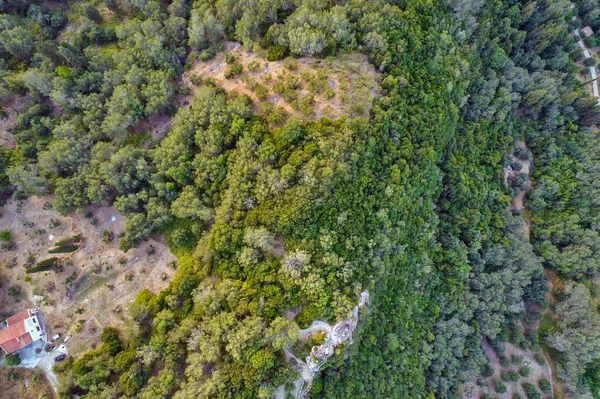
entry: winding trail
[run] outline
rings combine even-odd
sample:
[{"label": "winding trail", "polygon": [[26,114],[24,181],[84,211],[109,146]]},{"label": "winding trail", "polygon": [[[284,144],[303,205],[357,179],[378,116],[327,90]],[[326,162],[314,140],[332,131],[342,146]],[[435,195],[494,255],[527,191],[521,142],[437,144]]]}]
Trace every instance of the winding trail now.
[{"label": "winding trail", "polygon": [[[598,86],[597,77],[597,71],[595,66],[589,66],[590,72],[592,78],[593,90],[593,94],[597,99],[599,107],[600,105],[600,94]],[[581,38],[579,29],[577,27],[573,32],[576,37],[579,37],[578,44],[583,50],[586,59],[592,57],[584,42]],[[575,9],[575,4],[571,2],[570,7],[572,10]],[[576,16],[572,16],[572,21],[574,21],[578,18]]]}]

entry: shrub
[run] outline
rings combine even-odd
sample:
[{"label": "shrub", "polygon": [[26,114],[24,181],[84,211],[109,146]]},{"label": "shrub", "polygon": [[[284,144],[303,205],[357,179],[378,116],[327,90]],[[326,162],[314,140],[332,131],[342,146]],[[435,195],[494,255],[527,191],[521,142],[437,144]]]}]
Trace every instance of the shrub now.
[{"label": "shrub", "polygon": [[512,399],[524,399],[520,394],[516,393],[514,393],[512,397]]},{"label": "shrub", "polygon": [[228,69],[225,71],[224,76],[225,78],[230,79],[241,74],[243,70],[243,68],[242,64],[238,62],[234,62],[234,63],[230,65]]},{"label": "shrub", "polygon": [[61,240],[55,243],[55,247],[47,252],[52,253],[50,254],[57,253],[68,253],[73,252],[78,249],[78,244],[81,240],[81,235],[76,235],[71,237]]},{"label": "shrub", "polygon": [[540,378],[542,379],[538,380],[538,385],[540,389],[543,393],[550,393],[552,389],[551,383],[546,379],[544,378]]},{"label": "shrub", "polygon": [[232,65],[235,61],[236,63],[236,57],[231,53],[227,53],[225,56],[225,60],[227,64]]},{"label": "shrub", "polygon": [[34,266],[26,269],[26,273],[28,274],[46,271],[56,268],[58,266],[58,262],[59,258],[53,257],[41,261],[39,262]]},{"label": "shrub", "polygon": [[5,365],[11,367],[19,365],[21,362],[20,355],[17,353],[13,353],[15,354],[10,354],[5,357]]},{"label": "shrub", "polygon": [[253,62],[248,63],[248,67],[249,71],[254,72],[258,72],[260,69],[260,63],[256,61],[251,61]]},{"label": "shrub", "polygon": [[595,37],[593,36],[590,37],[586,39],[586,44],[590,47],[595,47],[597,45],[597,41]]},{"label": "shrub", "polygon": [[505,384],[504,384],[499,380],[494,380],[493,382],[494,388],[496,392],[502,394],[506,392],[507,390],[507,388]]},{"label": "shrub", "polygon": [[511,359],[511,363],[515,365],[519,365],[522,364],[523,360],[523,357],[518,355],[512,355]]},{"label": "shrub", "polygon": [[596,60],[595,58],[591,57],[590,58],[586,58],[584,61],[584,65],[589,66],[587,67],[595,66],[597,61]]},{"label": "shrub", "polygon": [[494,373],[494,369],[490,363],[486,363],[483,367],[483,369],[481,373],[484,377],[491,377]]},{"label": "shrub", "polygon": [[103,343],[101,350],[113,356],[120,352],[122,348],[122,341],[120,337],[119,332],[117,329],[110,327],[105,327],[100,335],[100,339]]},{"label": "shrub", "polygon": [[535,361],[540,365],[544,365],[546,362],[544,357],[543,354],[539,353],[536,353],[534,356]]},{"label": "shrub", "polygon": [[209,49],[204,50],[201,52],[199,57],[201,61],[207,61],[213,59],[215,56],[216,55],[214,50],[211,48],[207,48]]},{"label": "shrub", "polygon": [[12,237],[11,232],[7,229],[5,229],[0,231],[0,240],[6,242],[10,241]]},{"label": "shrub", "polygon": [[527,378],[529,376],[530,372],[530,368],[528,367],[522,367],[519,369],[519,373],[522,377]]},{"label": "shrub", "polygon": [[514,381],[518,381],[519,379],[519,374],[515,371],[510,371],[506,372],[503,372],[502,375],[502,380],[506,382]]},{"label": "shrub", "polygon": [[104,230],[102,234],[102,241],[106,244],[107,244],[111,243],[114,239],[114,232],[109,230]]},{"label": "shrub", "polygon": [[510,361],[505,357],[504,357],[500,359],[500,363],[501,367],[506,369],[510,367]]},{"label": "shrub", "polygon": [[294,71],[298,69],[298,61],[294,58],[290,57],[286,57],[283,64],[284,68],[289,70]]},{"label": "shrub", "polygon": [[280,46],[269,46],[267,49],[267,60],[270,61],[276,61],[282,58],[285,54],[285,48]]},{"label": "shrub", "polygon": [[541,399],[541,395],[537,390],[533,384],[526,382],[525,381],[522,385],[528,399]]},{"label": "shrub", "polygon": [[268,93],[268,89],[264,86],[260,85],[257,85],[255,89],[256,94],[259,100],[263,100],[267,97]]}]

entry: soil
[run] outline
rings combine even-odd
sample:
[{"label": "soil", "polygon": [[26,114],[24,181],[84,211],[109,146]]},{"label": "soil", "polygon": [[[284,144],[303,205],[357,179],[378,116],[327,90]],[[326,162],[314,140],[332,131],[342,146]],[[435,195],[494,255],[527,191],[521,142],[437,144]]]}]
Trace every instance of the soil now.
[{"label": "soil", "polygon": [[[0,396],[4,398],[35,399],[39,399],[46,393],[50,399],[56,397],[48,382],[41,371],[34,369],[13,368],[5,367],[0,367],[0,378],[2,390]],[[36,378],[37,382],[32,381]]]},{"label": "soil", "polygon": [[[517,382],[503,382],[507,388],[507,392],[503,394],[499,394],[494,390],[493,381],[500,380],[502,371],[518,371],[521,365],[513,365],[512,363],[508,369],[503,369],[501,365],[498,357],[485,338],[482,342],[482,346],[494,369],[494,374],[484,380],[485,384],[482,388],[472,381],[465,385],[465,398],[469,397],[466,393],[471,392],[471,398],[476,399],[481,398],[486,392],[494,398],[507,399],[511,399],[514,393],[518,393],[523,397],[527,397],[522,387],[523,382],[529,382],[538,388],[538,381],[542,378],[552,381],[551,371],[547,363],[543,365],[539,365],[535,360],[530,351],[523,350],[509,343],[504,343],[506,356],[510,360],[513,354],[523,357],[523,364],[527,364],[530,369],[530,373],[527,378],[521,377]],[[542,399],[548,399],[552,397],[551,393],[547,394],[542,394]]]},{"label": "soil", "polygon": [[[122,231],[125,218],[112,207],[96,207],[91,211],[98,224],[92,226],[92,219],[79,215],[64,217],[52,209],[44,209],[44,205],[53,202],[53,196],[33,197],[19,203],[12,201],[0,210],[0,226],[11,231],[16,247],[12,250],[0,252],[0,273],[2,277],[0,319],[7,317],[27,307],[37,306],[42,311],[49,337],[61,332],[64,338],[69,332],[73,336],[68,342],[69,352],[77,357],[96,345],[102,328],[108,326],[124,328],[129,320],[127,308],[140,290],[146,288],[156,294],[165,288],[175,272],[170,265],[175,259],[166,246],[152,238],[126,253],[117,249],[117,235]],[[24,265],[30,253],[36,262],[55,256],[60,258],[63,270],[58,273],[51,271],[25,275]],[[48,250],[54,247],[53,243],[78,234],[84,237],[78,250],[72,253],[58,254],[48,254]],[[112,231],[116,237],[109,243],[103,243],[102,234],[103,230]],[[16,297],[7,294],[9,287],[18,287],[22,290]],[[58,221],[60,225],[50,228],[50,219]],[[148,255],[149,245],[154,247],[155,254]],[[52,283],[56,286],[50,292],[47,287]],[[43,296],[35,302],[34,295]],[[6,267],[12,262],[16,265],[11,268]],[[25,281],[26,275],[32,281]]]},{"label": "soil", "polygon": [[[369,63],[366,56],[359,54],[342,55],[333,59],[318,60],[312,57],[305,57],[297,58],[297,70],[286,69],[283,61],[267,61],[259,55],[244,50],[238,43],[228,41],[226,50],[218,54],[211,60],[205,62],[199,61],[188,71],[184,74],[183,82],[191,89],[191,97],[198,88],[190,79],[210,77],[216,80],[217,86],[222,87],[227,91],[250,96],[255,106],[262,101],[267,101],[285,109],[291,115],[297,115],[303,119],[318,119],[322,117],[337,118],[343,115],[354,116],[367,116],[372,104],[372,100],[379,96],[379,88],[380,76]],[[283,77],[290,75],[297,76],[301,82],[301,88],[296,90],[299,100],[311,94],[303,83],[300,75],[304,72],[311,72],[315,74],[319,71],[325,72],[327,76],[327,83],[335,92],[335,96],[329,100],[322,94],[314,94],[315,98],[312,116],[303,115],[280,95],[273,92],[273,87],[279,76]],[[228,80],[224,75],[228,67],[224,57],[229,53],[233,54],[238,62],[243,66],[243,75],[264,86],[268,89],[268,94],[264,100],[259,100],[253,90],[248,87],[239,76]],[[261,65],[256,72],[249,71],[248,65],[252,62],[257,62]],[[269,82],[267,76],[272,78]]]}]

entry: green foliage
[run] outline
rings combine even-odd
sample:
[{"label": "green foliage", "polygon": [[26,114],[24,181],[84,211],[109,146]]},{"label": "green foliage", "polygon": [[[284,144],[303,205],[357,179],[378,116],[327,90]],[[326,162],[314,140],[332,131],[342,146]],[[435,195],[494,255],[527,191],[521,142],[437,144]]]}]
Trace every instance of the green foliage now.
[{"label": "green foliage", "polygon": [[57,268],[59,264],[59,259],[55,257],[53,257],[41,261],[36,264],[35,266],[29,267],[26,268],[26,273],[29,274],[47,271]]},{"label": "green foliage", "polygon": [[537,390],[534,385],[528,382],[523,382],[522,386],[526,394],[527,399],[541,399],[541,395]]},{"label": "green foliage", "polygon": [[530,368],[528,367],[522,366],[524,367],[520,367],[519,372],[519,373],[522,377],[527,378],[529,376],[530,372]]},{"label": "green foliage", "polygon": [[4,364],[9,367],[13,367],[19,365],[21,362],[20,356],[17,352],[12,354],[7,355],[4,359]]},{"label": "green foliage", "polygon": [[7,229],[5,229],[0,231],[0,240],[7,242],[11,240],[12,236],[11,231]]},{"label": "green foliage", "polygon": [[544,378],[542,378],[538,380],[538,385],[542,393],[550,393],[552,390],[551,382]]},{"label": "green foliage", "polygon": [[506,372],[502,372],[502,380],[505,382],[509,382],[513,381],[514,382],[519,380],[519,373],[518,373],[515,371],[508,371]]},{"label": "green foliage", "polygon": [[502,394],[506,392],[507,390],[507,388],[505,384],[504,384],[499,380],[494,380],[493,382],[494,388],[497,393]]},{"label": "green foliage", "polygon": [[77,235],[60,240],[55,243],[55,247],[48,251],[50,253],[68,253],[76,251],[79,247],[78,243],[82,240],[81,235]]}]

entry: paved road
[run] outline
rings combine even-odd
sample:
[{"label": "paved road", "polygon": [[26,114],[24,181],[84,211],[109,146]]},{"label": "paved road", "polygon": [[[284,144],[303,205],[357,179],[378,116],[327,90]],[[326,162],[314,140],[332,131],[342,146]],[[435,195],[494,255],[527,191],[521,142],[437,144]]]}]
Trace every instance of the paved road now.
[{"label": "paved road", "polygon": [[[600,94],[598,86],[597,77],[597,72],[595,66],[591,66],[590,71],[593,81],[593,94],[598,100],[598,104],[600,107]],[[584,55],[586,59],[592,57],[584,42],[581,38],[578,42],[578,45],[583,49]],[[581,37],[579,29],[574,29],[574,33],[577,37]],[[575,4],[571,2],[571,9],[575,9]],[[577,18],[574,15],[572,19],[573,21]]]}]

